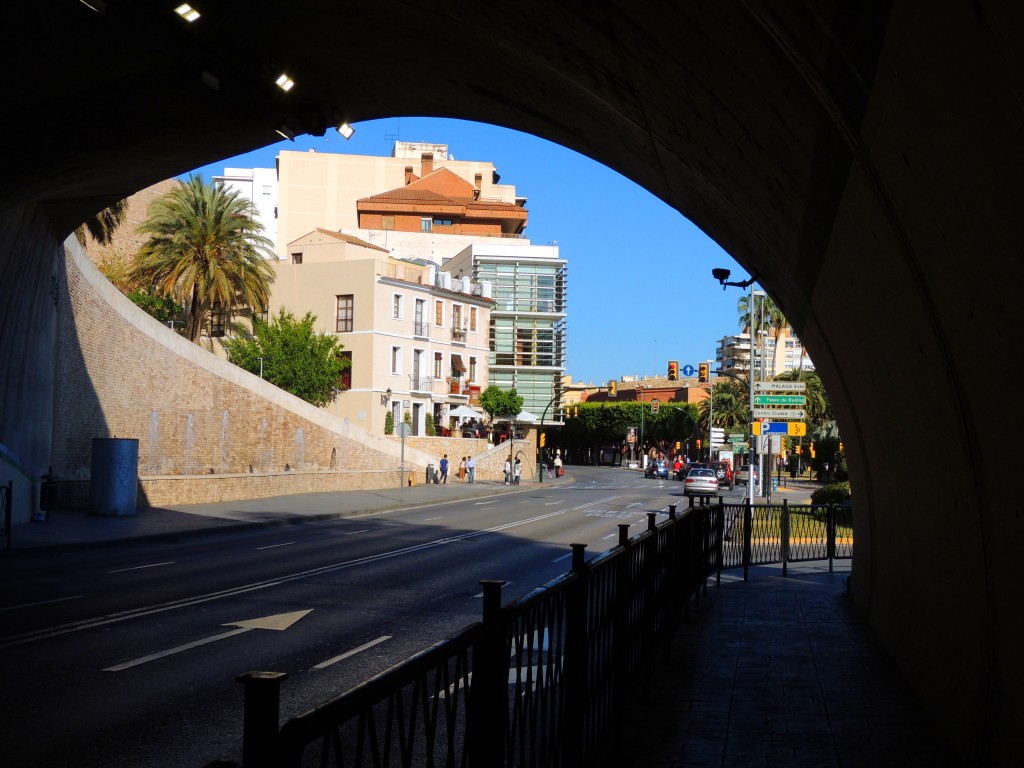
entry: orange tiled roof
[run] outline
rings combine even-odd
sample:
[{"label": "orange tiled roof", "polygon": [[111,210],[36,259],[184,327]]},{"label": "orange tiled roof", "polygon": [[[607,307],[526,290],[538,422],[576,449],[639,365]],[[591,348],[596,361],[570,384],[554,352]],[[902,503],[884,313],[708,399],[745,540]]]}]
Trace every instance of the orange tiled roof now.
[{"label": "orange tiled roof", "polygon": [[469,182],[443,167],[402,187],[357,200],[357,207],[371,207],[375,204],[394,204],[438,206],[455,206],[476,211],[498,211],[517,216],[525,216],[526,210],[516,204],[493,201],[479,201],[474,199],[474,188]]}]

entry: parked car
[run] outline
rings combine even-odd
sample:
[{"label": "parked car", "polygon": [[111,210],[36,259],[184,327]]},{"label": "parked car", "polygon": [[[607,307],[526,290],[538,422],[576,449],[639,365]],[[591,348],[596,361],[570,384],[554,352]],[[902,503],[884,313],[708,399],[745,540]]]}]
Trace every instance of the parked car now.
[{"label": "parked car", "polygon": [[730,491],[733,487],[733,474],[731,466],[727,461],[713,461],[708,464],[708,468],[714,470],[720,486],[727,487]]},{"label": "parked car", "polygon": [[[751,467],[748,463],[740,466],[735,474],[735,479],[737,483],[741,482],[745,485],[749,485],[751,474]],[[753,480],[756,484],[758,480],[758,475],[757,468],[753,466]]]},{"label": "parked car", "polygon": [[683,481],[684,485],[684,495],[688,498],[695,496],[716,496],[719,490],[719,482],[714,470],[707,468],[693,468],[688,471]]}]

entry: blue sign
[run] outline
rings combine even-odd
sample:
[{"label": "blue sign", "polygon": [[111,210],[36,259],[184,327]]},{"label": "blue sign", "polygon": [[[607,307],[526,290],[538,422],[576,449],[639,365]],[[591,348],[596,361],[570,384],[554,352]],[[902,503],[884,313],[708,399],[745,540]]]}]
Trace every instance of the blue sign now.
[{"label": "blue sign", "polygon": [[689,377],[693,376],[695,372],[695,368],[690,365],[684,365],[681,370],[684,376]]},{"label": "blue sign", "polygon": [[762,422],[760,425],[760,434],[764,435],[771,434],[788,434],[788,422]]}]

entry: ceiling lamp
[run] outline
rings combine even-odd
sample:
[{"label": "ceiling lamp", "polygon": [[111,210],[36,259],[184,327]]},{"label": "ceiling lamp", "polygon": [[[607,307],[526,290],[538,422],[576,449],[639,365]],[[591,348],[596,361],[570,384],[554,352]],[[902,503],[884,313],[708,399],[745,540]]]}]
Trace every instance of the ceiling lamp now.
[{"label": "ceiling lamp", "polygon": [[337,132],[344,138],[347,140],[351,138],[354,134],[355,130],[348,122],[343,122],[336,127]]},{"label": "ceiling lamp", "polygon": [[287,92],[291,90],[295,83],[287,74],[282,73],[276,80],[275,82],[283,91]]},{"label": "ceiling lamp", "polygon": [[275,128],[275,132],[281,136],[281,137],[290,141],[294,141],[296,133],[288,124],[283,124]]},{"label": "ceiling lamp", "polygon": [[200,17],[200,13],[187,3],[184,3],[175,8],[175,12],[181,17],[190,23],[195,21]]}]

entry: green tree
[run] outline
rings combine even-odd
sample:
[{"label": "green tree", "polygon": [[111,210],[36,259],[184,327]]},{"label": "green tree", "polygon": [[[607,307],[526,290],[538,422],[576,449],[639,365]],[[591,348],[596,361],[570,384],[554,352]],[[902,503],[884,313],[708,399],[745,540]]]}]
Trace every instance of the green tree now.
[{"label": "green tree", "polygon": [[524,400],[519,396],[514,388],[508,391],[503,390],[495,385],[490,385],[480,394],[480,406],[494,419],[510,419],[521,412]]},{"label": "green tree", "polygon": [[134,274],[140,285],[153,285],[157,295],[168,296],[186,308],[186,334],[191,341],[198,342],[204,322],[211,308],[217,303],[231,313],[235,307],[246,306],[255,309],[266,307],[274,272],[265,257],[271,254],[272,243],[261,234],[262,228],[255,219],[257,209],[236,191],[205,183],[201,175],[193,175],[176,188],[150,205],[147,219],[137,230],[151,236],[140,252]]},{"label": "green tree", "polygon": [[425,425],[424,429],[426,436],[435,436],[436,433],[433,415],[434,414],[428,413],[425,416]]},{"label": "green tree", "polygon": [[394,423],[394,417],[392,412],[389,409],[385,416],[384,431],[385,435],[390,435],[394,433],[395,426]]},{"label": "green tree", "polygon": [[259,373],[262,365],[263,378],[281,388],[317,406],[324,406],[332,401],[341,373],[349,366],[349,362],[340,358],[342,346],[333,335],[318,334],[315,329],[316,316],[308,312],[300,321],[283,308],[268,324],[257,316],[252,317],[253,336],[238,336],[223,342],[231,362],[252,373]]},{"label": "green tree", "polygon": [[732,379],[725,379],[716,381],[713,388],[713,398],[708,398],[700,402],[699,407],[701,431],[705,434],[708,430],[708,419],[710,411],[714,422],[713,426],[729,429],[748,426],[750,413],[749,386],[739,381]]}]

